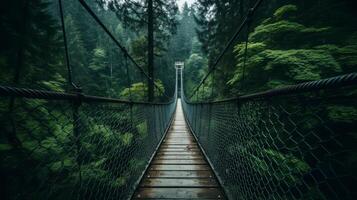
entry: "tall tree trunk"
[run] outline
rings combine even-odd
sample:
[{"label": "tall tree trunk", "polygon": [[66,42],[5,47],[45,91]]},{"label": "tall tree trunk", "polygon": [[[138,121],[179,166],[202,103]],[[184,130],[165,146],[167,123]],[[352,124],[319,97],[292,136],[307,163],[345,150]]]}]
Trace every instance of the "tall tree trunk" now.
[{"label": "tall tree trunk", "polygon": [[[25,51],[25,41],[27,25],[28,9],[29,5],[29,1],[23,1],[22,4],[22,12],[23,16],[20,19],[18,30],[19,38],[19,44],[17,53],[16,58],[14,75],[13,84],[14,86],[18,86],[20,82],[20,72],[23,67],[24,63]],[[15,106],[15,98],[11,97],[9,104],[9,113],[11,125],[11,130],[8,134],[8,139],[10,143],[14,146],[21,146],[21,143],[17,136],[17,134],[15,116],[14,110]]]},{"label": "tall tree trunk", "polygon": [[154,100],[154,28],[153,19],[154,15],[153,10],[153,0],[148,0],[148,75],[152,78],[148,80],[148,101],[151,102]]}]

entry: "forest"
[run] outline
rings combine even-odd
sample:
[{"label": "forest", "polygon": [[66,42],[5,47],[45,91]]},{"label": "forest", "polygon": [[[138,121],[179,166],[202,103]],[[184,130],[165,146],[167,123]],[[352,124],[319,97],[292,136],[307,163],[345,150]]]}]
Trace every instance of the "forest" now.
[{"label": "forest", "polygon": [[[186,3],[180,8],[175,0],[154,0],[153,47],[153,81],[155,85],[153,102],[171,103],[175,94],[175,62],[182,61],[186,64],[183,72],[184,96],[191,102],[205,102],[221,100],[282,87],[356,72],[357,58],[357,2],[353,0],[280,0],[264,1],[240,34],[226,50],[219,62],[215,63],[256,0],[197,0],[191,5]],[[166,104],[161,107],[153,105],[146,109],[143,105],[127,104],[120,105],[83,103],[77,107],[75,103],[54,100],[28,99],[1,96],[0,103],[0,168],[1,184],[6,186],[0,190],[4,199],[125,199],[131,194],[132,186],[143,170],[169,122],[172,105]],[[85,1],[127,52],[123,51],[89,14],[79,1],[61,0],[20,0],[16,1],[2,1],[0,11],[0,85],[68,93],[79,92],[83,94],[135,102],[146,102],[149,95],[150,82],[146,75],[150,65],[148,60],[149,50],[147,0],[89,0]],[[255,161],[249,160],[247,165],[255,169],[253,173],[276,177],[275,183],[280,184],[284,181],[291,185],[297,184],[299,175],[307,172],[314,166],[302,157],[267,148],[254,152]],[[344,154],[346,168],[353,172],[357,163],[356,148],[353,144],[356,140],[357,107],[351,100],[319,103],[311,112],[318,113],[320,120],[329,123],[332,131],[343,130],[343,144],[348,144],[353,153]],[[245,145],[233,140],[219,150],[227,153],[221,160],[222,166],[231,164],[231,157],[238,156],[240,151],[260,145],[252,141]],[[269,175],[263,161],[270,159],[287,163],[288,168],[281,167],[282,174]],[[304,195],[306,199],[324,199],[316,188]],[[230,191],[238,190],[231,175],[226,174]],[[318,129],[318,122],[312,121],[308,127],[300,127],[306,131]],[[279,104],[288,110],[296,108],[287,104],[293,102],[288,100]],[[296,118],[308,115],[310,111],[301,111]],[[347,93],[355,98],[357,90],[353,89]],[[200,86],[201,81],[211,69],[213,71]],[[288,180],[281,178],[285,172],[290,174]],[[303,98],[315,95],[307,93]],[[209,122],[203,119],[204,127]],[[284,199],[274,195],[273,199]],[[344,95],[343,90],[335,93]],[[143,68],[141,72],[137,65]]]}]

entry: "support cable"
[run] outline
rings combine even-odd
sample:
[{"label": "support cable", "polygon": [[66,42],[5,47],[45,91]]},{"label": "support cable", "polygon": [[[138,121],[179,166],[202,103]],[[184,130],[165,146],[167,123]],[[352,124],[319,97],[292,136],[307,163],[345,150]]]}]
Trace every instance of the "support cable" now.
[{"label": "support cable", "polygon": [[65,51],[65,57],[67,69],[68,77],[68,81],[71,86],[75,89],[77,89],[77,86],[74,84],[72,76],[72,71],[70,63],[68,48],[66,32],[64,18],[62,2],[62,0],[58,0],[60,13],[61,23],[62,32],[63,36],[63,40]]},{"label": "support cable", "polygon": [[247,21],[246,32],[245,45],[244,56],[243,63],[242,76],[241,85],[241,89],[244,89],[245,78],[245,74],[247,58],[248,54],[247,56],[248,49],[249,35],[250,28],[252,21],[252,12],[254,12],[250,9],[248,14]]},{"label": "support cable", "polygon": [[127,56],[125,55],[124,54],[124,59],[127,77],[127,82],[129,94],[129,101],[130,101],[134,100],[132,99],[131,84],[132,84],[131,81],[129,69],[128,64]]},{"label": "support cable", "polygon": [[123,45],[120,44],[120,43],[115,37],[104,24],[84,0],[78,0],[83,7],[91,16],[99,25],[113,41],[121,50],[129,59],[134,65],[136,67],[148,78],[146,79],[153,81],[154,85],[163,95],[169,99],[170,99],[164,92],[155,82],[145,71],[133,58],[128,52]]},{"label": "support cable", "polygon": [[222,52],[220,54],[217,58],[212,66],[210,67],[208,72],[198,85],[193,91],[189,97],[190,100],[198,90],[209,76],[214,70],[216,70],[218,64],[231,46],[232,46],[234,42],[238,37],[243,29],[247,24],[249,22],[249,18],[251,18],[254,14],[263,1],[264,0],[257,0],[257,1],[254,6],[250,9],[244,18],[243,22],[240,25],[233,36],[226,45]]}]

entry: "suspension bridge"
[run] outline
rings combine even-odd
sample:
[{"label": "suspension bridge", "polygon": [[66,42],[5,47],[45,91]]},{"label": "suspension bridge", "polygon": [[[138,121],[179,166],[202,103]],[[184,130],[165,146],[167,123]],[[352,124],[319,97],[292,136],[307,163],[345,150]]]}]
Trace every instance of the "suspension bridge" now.
[{"label": "suspension bridge", "polygon": [[[352,73],[315,81],[302,83],[221,100],[206,100],[199,95],[205,83],[217,68],[220,60],[249,21],[261,1],[258,1],[251,9],[233,37],[206,75],[189,96],[185,94],[184,67],[176,66],[175,93],[167,102],[144,102],[89,95],[81,91],[76,85],[71,83],[73,90],[65,92],[52,91],[0,85],[1,102],[9,102],[9,106],[0,110],[6,120],[1,122],[6,144],[1,144],[1,163],[2,195],[9,199],[117,199],[242,199],[246,200],[281,199],[339,199],[344,200],[355,199],[356,193],[354,188],[356,183],[355,170],[344,162],[349,159],[355,159],[356,154],[355,141],[348,140],[345,136],[351,128],[343,121],[333,125],[325,116],[328,108],[339,104],[348,105],[356,103],[357,73]],[[147,80],[151,79],[135,61],[84,1],[79,1],[98,24],[120,48]],[[72,70],[68,65],[69,78]],[[32,166],[25,170],[22,166]],[[155,85],[159,92],[160,87]]]}]

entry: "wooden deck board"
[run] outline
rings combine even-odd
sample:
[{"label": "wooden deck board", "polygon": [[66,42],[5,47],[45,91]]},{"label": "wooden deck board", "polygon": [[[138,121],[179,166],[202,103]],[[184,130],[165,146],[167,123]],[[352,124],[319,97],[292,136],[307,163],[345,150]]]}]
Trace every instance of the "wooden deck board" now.
[{"label": "wooden deck board", "polygon": [[192,179],[173,178],[167,179],[169,178],[146,178],[141,184],[140,186],[143,187],[195,187],[193,188],[202,187],[218,187],[218,185],[214,178],[197,179],[191,178]]},{"label": "wooden deck board", "polygon": [[193,160],[195,159],[189,160],[191,159],[181,160],[161,160],[157,159],[159,160],[155,160],[151,163],[156,165],[158,164],[163,165],[161,164],[170,165],[198,165],[207,164],[205,160],[199,159]]},{"label": "wooden deck board", "polygon": [[210,171],[150,171],[146,174],[146,178],[186,178],[209,178],[213,177],[213,173]]},{"label": "wooden deck board", "polygon": [[185,123],[180,102],[178,102],[175,118],[172,123],[170,128],[157,153],[137,189],[134,194],[133,199],[202,199],[224,199],[224,195],[212,170],[200,150],[194,138],[189,131]]},{"label": "wooden deck board", "polygon": [[157,157],[155,158],[160,159],[180,159],[178,160],[187,159],[202,159],[202,156],[200,155],[157,155]]},{"label": "wooden deck board", "polygon": [[160,188],[139,188],[137,192],[134,196],[135,199],[222,199],[223,195],[220,189],[218,188],[162,188],[158,187]]},{"label": "wooden deck board", "polygon": [[169,165],[163,164],[161,165],[151,165],[150,170],[163,171],[163,170],[166,171],[170,170],[179,171],[195,171],[210,170],[210,167],[207,165]]}]

